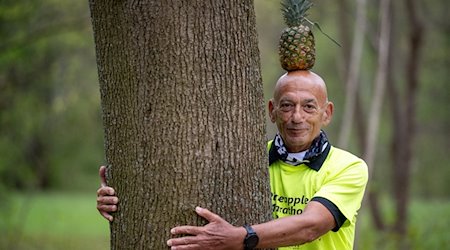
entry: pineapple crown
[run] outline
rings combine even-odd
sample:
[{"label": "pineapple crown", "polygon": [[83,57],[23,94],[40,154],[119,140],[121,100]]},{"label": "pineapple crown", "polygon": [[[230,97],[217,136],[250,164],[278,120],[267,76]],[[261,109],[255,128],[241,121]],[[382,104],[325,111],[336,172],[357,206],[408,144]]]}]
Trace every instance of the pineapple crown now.
[{"label": "pineapple crown", "polygon": [[306,19],[307,14],[306,12],[311,8],[313,4],[308,0],[282,0],[281,3],[281,10],[283,14],[284,19],[287,26],[290,27],[300,26]]}]

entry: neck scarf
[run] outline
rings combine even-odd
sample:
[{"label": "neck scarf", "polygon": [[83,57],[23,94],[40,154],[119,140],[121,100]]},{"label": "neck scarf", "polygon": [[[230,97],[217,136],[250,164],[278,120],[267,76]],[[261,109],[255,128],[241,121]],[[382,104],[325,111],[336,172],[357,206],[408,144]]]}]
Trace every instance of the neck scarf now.
[{"label": "neck scarf", "polygon": [[277,133],[273,141],[273,146],[276,153],[276,158],[281,160],[288,164],[295,166],[302,164],[307,164],[313,161],[321,156],[324,152],[328,153],[329,147],[330,145],[327,138],[325,132],[321,130],[319,136],[314,139],[309,149],[305,153],[303,159],[299,159],[294,156],[288,152],[280,135]]}]

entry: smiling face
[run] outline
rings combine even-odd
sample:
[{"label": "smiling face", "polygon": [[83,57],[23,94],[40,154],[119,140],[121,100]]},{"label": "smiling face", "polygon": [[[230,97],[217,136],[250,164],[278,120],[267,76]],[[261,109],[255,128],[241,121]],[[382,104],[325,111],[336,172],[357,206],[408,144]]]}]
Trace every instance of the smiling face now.
[{"label": "smiling face", "polygon": [[269,113],[271,121],[275,123],[288,151],[292,153],[306,150],[310,147],[312,142],[319,134],[322,127],[328,125],[331,120],[333,109],[333,104],[327,100],[327,93],[325,84],[321,77],[314,73],[305,70],[290,72],[280,77],[276,85],[274,93],[274,98],[269,101]]}]

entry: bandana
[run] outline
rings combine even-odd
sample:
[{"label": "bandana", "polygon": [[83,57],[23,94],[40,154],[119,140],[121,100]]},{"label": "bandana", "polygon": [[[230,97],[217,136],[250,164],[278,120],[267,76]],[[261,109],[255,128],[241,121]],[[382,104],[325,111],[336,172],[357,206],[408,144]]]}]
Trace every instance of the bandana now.
[{"label": "bandana", "polygon": [[[276,135],[269,151],[269,164],[271,164],[277,160],[281,160],[286,163],[295,166],[302,164],[308,165],[309,167],[318,171],[323,163],[327,155],[331,146],[324,131],[321,130],[319,136],[314,139],[309,149],[304,153],[304,158],[300,158],[302,154],[293,154],[288,152],[284,144],[283,140],[279,134]],[[300,157],[297,156],[300,155]]]}]

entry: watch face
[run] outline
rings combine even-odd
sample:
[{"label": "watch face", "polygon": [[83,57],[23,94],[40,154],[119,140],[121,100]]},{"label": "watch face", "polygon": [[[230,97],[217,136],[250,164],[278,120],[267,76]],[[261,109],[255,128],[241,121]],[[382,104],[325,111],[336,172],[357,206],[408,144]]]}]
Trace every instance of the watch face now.
[{"label": "watch face", "polygon": [[258,236],[256,234],[252,234],[251,236],[250,234],[246,240],[246,247],[251,248],[249,249],[253,249],[257,244],[259,240]]},{"label": "watch face", "polygon": [[244,225],[245,230],[246,228],[247,234],[244,240],[244,248],[245,250],[249,250],[253,249],[257,246],[259,239],[259,238],[256,233],[251,226],[247,225]]}]

